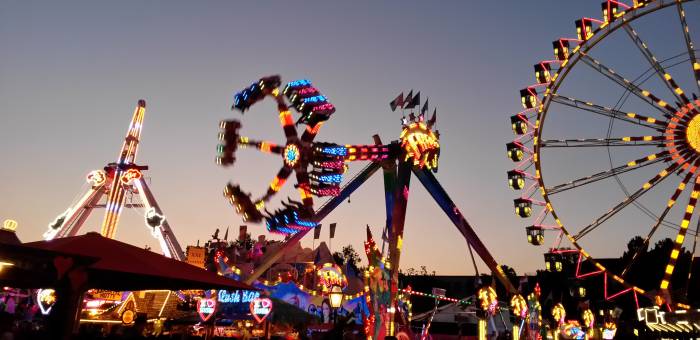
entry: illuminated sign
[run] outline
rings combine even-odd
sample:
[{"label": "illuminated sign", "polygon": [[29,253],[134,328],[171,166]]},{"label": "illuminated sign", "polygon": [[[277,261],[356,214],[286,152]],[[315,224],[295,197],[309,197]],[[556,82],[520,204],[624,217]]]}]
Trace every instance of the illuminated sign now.
[{"label": "illuminated sign", "polygon": [[134,180],[139,180],[142,176],[141,172],[137,169],[129,169],[125,172],[123,174],[120,179],[123,184],[127,185],[131,184]]},{"label": "illuminated sign", "polygon": [[104,290],[94,290],[91,294],[94,299],[98,299],[110,301],[121,301],[122,299],[122,293],[120,292]]},{"label": "illuminated sign", "polygon": [[213,299],[208,299],[202,298],[197,303],[197,310],[202,321],[205,322],[211,318],[215,314],[216,308],[216,301]]},{"label": "illuminated sign", "polygon": [[37,292],[37,303],[39,306],[42,315],[48,315],[56,301],[55,291],[52,289],[39,289]]},{"label": "illuminated sign", "polygon": [[122,324],[126,325],[130,325],[134,323],[136,314],[135,313],[132,309],[127,309],[122,312],[121,318]]},{"label": "illuminated sign", "polygon": [[413,165],[417,166],[421,168],[426,167],[429,169],[436,169],[438,165],[438,160],[440,147],[437,135],[427,127],[426,123],[420,122],[416,123],[414,122],[405,127],[400,136],[401,140],[401,146],[404,150],[405,154],[405,161],[411,158],[413,159]]},{"label": "illuminated sign", "polygon": [[165,220],[165,217],[157,212],[156,211],[154,207],[150,207],[147,211],[145,215],[145,223],[152,228],[160,228]]},{"label": "illuminated sign", "polygon": [[100,186],[104,184],[106,182],[107,176],[106,172],[103,170],[94,170],[89,173],[86,177],[87,182],[91,184],[93,186]]},{"label": "illuminated sign", "polygon": [[223,304],[234,303],[249,303],[260,296],[260,292],[256,291],[242,290],[236,290],[230,292],[226,290],[218,290],[218,302]]},{"label": "illuminated sign", "polygon": [[250,311],[254,318],[258,323],[262,323],[267,317],[271,313],[273,306],[272,301],[268,298],[256,298],[251,301],[250,306]]},{"label": "illuminated sign", "polygon": [[3,229],[6,230],[11,231],[15,231],[17,227],[18,223],[17,221],[10,219],[6,219],[3,223]]},{"label": "illuminated sign", "polygon": [[339,286],[344,290],[347,286],[348,282],[340,267],[335,264],[331,263],[326,263],[317,271],[318,281],[319,285],[323,287],[324,289],[329,291],[334,286]]}]

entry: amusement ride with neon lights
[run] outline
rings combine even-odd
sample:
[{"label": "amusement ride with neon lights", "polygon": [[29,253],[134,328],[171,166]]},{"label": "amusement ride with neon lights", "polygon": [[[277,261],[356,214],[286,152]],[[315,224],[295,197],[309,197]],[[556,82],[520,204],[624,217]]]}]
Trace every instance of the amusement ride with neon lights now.
[{"label": "amusement ride with neon lights", "polygon": [[[381,313],[388,318],[376,322],[386,326],[386,334],[395,334],[403,326],[399,320],[407,320],[397,315],[398,273],[411,174],[414,173],[467,241],[470,254],[472,247],[494,274],[511,293],[517,291],[432,173],[437,171],[440,146],[438,132],[433,130],[437,119],[435,110],[430,120],[425,118],[428,108],[427,100],[421,108],[419,93],[410,92],[405,99],[402,94],[391,103],[391,110],[420,108],[418,117],[412,111],[408,118],[403,119],[400,140],[385,144],[375,135],[375,145],[348,145],[314,141],[319,130],[335,111],[335,107],[307,80],[291,81],[280,91],[281,79],[278,75],[262,78],[234,96],[233,110],[244,112],[252,105],[269,96],[276,100],[280,123],[286,137],[285,145],[249,139],[238,134],[242,123],[237,120],[222,120],[219,138],[223,143],[218,148],[217,164],[231,166],[236,160],[235,154],[239,147],[253,147],[263,152],[281,155],[282,161],[281,168],[263,195],[254,200],[237,185],[229,183],[224,190],[224,195],[246,222],[260,223],[264,220],[269,231],[287,236],[284,245],[274,252],[269,252],[252,274],[244,278],[247,283],[253,282],[353,192],[381,168],[384,175],[384,180],[389,250],[386,262],[390,280],[390,302]],[[270,212],[265,206],[281,188],[293,171],[296,175],[296,184],[301,200],[282,202],[283,208]],[[346,184],[341,186],[342,179],[349,163],[355,161],[369,161],[368,165]],[[313,196],[331,198],[319,208],[315,210]],[[299,124],[307,125],[300,137],[297,128]],[[292,113],[292,109],[301,115],[295,122]]]},{"label": "amusement ride with neon lights", "polygon": [[[144,100],[139,100],[135,110],[123,145],[116,163],[110,163],[101,170],[94,170],[87,175],[86,179],[90,187],[82,197],[62,214],[49,224],[49,228],[43,235],[45,240],[73,236],[77,235],[80,229],[95,208],[107,208],[102,225],[101,234],[106,237],[114,238],[123,208],[145,208],[145,223],[159,243],[165,256],[179,260],[184,260],[184,253],[146,181],[143,175],[143,171],[148,169],[148,166],[134,164],[138,149],[142,130],[146,104]],[[106,200],[100,203],[104,195]]]},{"label": "amusement ride with neon lights", "polygon": [[[544,244],[544,231],[557,233],[553,246],[545,253],[546,268],[551,271],[562,271],[565,257],[575,266],[575,279],[600,277],[606,300],[627,294],[639,306],[639,297],[647,297],[655,305],[665,305],[667,309],[689,308],[686,302],[689,287],[670,287],[671,277],[684,277],[677,282],[691,282],[690,271],[679,273],[677,263],[688,235],[691,240],[690,262],[695,255],[699,224],[693,230],[688,230],[700,193],[700,177],[696,174],[700,161],[700,102],[697,98],[700,88],[700,63],[693,45],[686,15],[687,7],[698,6],[691,1],[635,0],[631,3],[609,0],[602,3],[602,19],[583,18],[575,22],[577,36],[553,41],[554,59],[542,61],[534,65],[536,83],[520,91],[521,103],[525,110],[511,117],[511,126],[517,138],[507,145],[507,156],[518,165],[506,174],[510,187],[523,193],[514,201],[516,215],[525,218],[535,218],[526,229],[527,241],[534,245]],[[625,218],[612,219],[630,205],[635,206],[651,218],[648,227],[634,229],[644,236],[644,244],[630,252],[621,265],[607,267],[583,248],[594,244],[599,246],[601,238],[637,223]],[[596,211],[593,220],[574,223],[561,219],[557,209],[567,208],[565,197],[576,197],[582,210],[592,210],[597,205],[583,198],[596,190],[599,197],[609,197],[611,193],[600,193],[602,186],[593,184],[607,179],[615,179],[624,193],[623,199],[602,211]],[[642,287],[630,274],[630,270],[651,241],[665,236],[674,241],[662,270],[654,287]],[[569,158],[599,148],[605,148],[605,170],[595,170],[579,178],[553,184],[552,176],[562,171],[554,150],[567,150]],[[595,86],[584,87],[589,93],[577,99],[567,92],[570,78],[586,71],[596,74],[624,94],[612,108],[589,101]],[[596,115],[603,118],[605,138],[547,139],[563,125],[554,123],[568,111],[592,122]],[[661,21],[677,39],[682,54],[660,58],[653,53],[666,50],[658,47],[673,40],[664,35],[664,40],[652,43],[634,28],[650,23],[645,17]],[[622,51],[626,47],[642,60],[641,67],[630,58],[625,59],[625,72],[619,72],[593,56],[608,49]],[[592,123],[577,125],[569,122],[565,134],[571,138]],[[629,80],[622,75],[635,65],[641,74],[637,79]],[[666,179],[676,182],[665,192],[655,187]],[[691,79],[686,89],[681,88],[672,74],[680,75],[678,79]],[[643,111],[643,115],[631,112],[629,106],[636,103]],[[677,213],[680,224],[670,223],[667,218]],[[574,248],[563,248],[561,240],[568,240]],[[644,205],[656,204],[657,210],[649,209]],[[643,184],[628,184],[634,181],[633,175]],[[661,33],[661,27],[655,25],[652,30]],[[557,163],[560,168],[549,168],[551,163]],[[537,192],[542,196],[542,200],[534,199]],[[613,132],[614,126],[625,132]],[[653,174],[643,173],[655,167]],[[605,54],[609,59],[615,55]]]}]

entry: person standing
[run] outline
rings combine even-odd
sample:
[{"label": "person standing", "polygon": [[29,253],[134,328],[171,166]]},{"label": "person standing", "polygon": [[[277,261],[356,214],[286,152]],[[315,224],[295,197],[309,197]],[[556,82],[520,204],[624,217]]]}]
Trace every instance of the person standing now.
[{"label": "person standing", "polygon": [[13,296],[8,296],[6,303],[6,307],[5,311],[10,314],[13,315],[15,314],[16,310],[16,302]]}]

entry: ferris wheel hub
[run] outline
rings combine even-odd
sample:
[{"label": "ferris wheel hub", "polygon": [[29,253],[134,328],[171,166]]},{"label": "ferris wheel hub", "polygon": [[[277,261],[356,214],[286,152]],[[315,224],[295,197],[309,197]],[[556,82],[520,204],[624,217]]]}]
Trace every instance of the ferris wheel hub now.
[{"label": "ferris wheel hub", "polygon": [[[686,129],[686,139],[691,147],[696,151],[694,152],[700,152],[700,114],[696,114],[691,120],[688,125]],[[695,111],[698,110],[697,106]]]},{"label": "ferris wheel hub", "polygon": [[300,150],[296,143],[289,143],[285,148],[283,152],[284,160],[285,164],[293,169],[299,161],[301,157],[300,156]]}]

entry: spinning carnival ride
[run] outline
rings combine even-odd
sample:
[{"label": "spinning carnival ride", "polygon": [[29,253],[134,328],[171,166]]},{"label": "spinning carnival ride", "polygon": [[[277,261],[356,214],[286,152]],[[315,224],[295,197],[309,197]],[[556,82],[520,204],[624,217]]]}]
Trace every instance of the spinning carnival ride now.
[{"label": "spinning carnival ride", "polygon": [[[52,222],[43,236],[45,240],[73,236],[77,235],[80,229],[95,208],[105,208],[106,212],[102,223],[101,234],[106,237],[114,238],[123,208],[145,208],[145,224],[150,228],[153,235],[158,241],[165,256],[179,260],[184,260],[184,254],[180,245],[174,235],[143,175],[143,171],[148,169],[148,166],[134,164],[139,145],[146,104],[144,100],[140,100],[135,110],[123,145],[116,163],[110,163],[101,170],[94,170],[87,175],[86,180],[90,187],[80,199]],[[101,203],[103,197],[107,198]]]},{"label": "spinning carnival ride", "polygon": [[[534,245],[544,244],[544,231],[557,233],[554,244],[544,257],[549,271],[561,271],[565,256],[575,265],[575,278],[601,277],[605,299],[630,293],[639,307],[638,296],[646,296],[654,303],[668,307],[689,308],[685,302],[689,287],[670,287],[672,277],[684,276],[690,282],[689,272],[678,273],[677,262],[684,252],[683,245],[690,246],[691,263],[695,252],[700,222],[689,231],[700,192],[700,178],[697,171],[700,164],[700,85],[700,66],[686,15],[687,6],[699,5],[690,1],[635,1],[631,3],[608,1],[602,3],[602,19],[583,18],[575,22],[577,36],[553,41],[554,58],[534,65],[536,83],[520,91],[523,111],[511,117],[511,125],[517,139],[507,145],[507,155],[517,166],[507,174],[510,187],[523,193],[514,201],[516,215],[535,219],[526,229],[528,242]],[[659,276],[655,287],[641,287],[628,273],[652,240],[668,236],[674,241],[662,273],[645,273]],[[598,247],[609,240],[619,239],[619,230],[632,228],[644,236],[642,245],[629,253],[622,265],[607,266],[595,259],[584,247]],[[593,97],[604,97],[588,77],[583,84],[568,80],[574,75],[593,73],[623,95],[613,107],[594,103]],[[662,34],[665,25],[674,35],[652,43],[634,28],[648,22],[644,20],[656,20],[652,35]],[[571,173],[586,168],[593,158],[584,152],[603,149],[607,153],[602,167],[575,178]],[[625,195],[610,207],[599,208],[599,201],[612,196],[610,186],[603,187],[599,181],[614,179]],[[578,215],[573,206],[584,212],[594,210],[595,218],[578,223],[562,220],[555,209],[568,208],[569,216]],[[615,70],[602,59],[622,54],[623,48],[629,48],[631,54],[621,66],[625,71]],[[557,162],[556,150],[565,150],[569,157],[576,157],[578,170],[562,171],[565,161]],[[658,48],[676,41],[680,42],[681,54],[659,58],[653,52],[666,51],[670,48]],[[644,229],[632,215],[620,216],[637,206],[636,216],[649,216]],[[604,131],[605,136],[578,138],[581,134]],[[565,181],[551,179],[563,173],[569,177]],[[574,248],[562,248],[561,242],[565,238]],[[688,87],[682,88],[678,79],[687,79]],[[669,221],[676,212],[679,225]],[[583,124],[572,123],[573,119],[587,119]],[[559,124],[558,118],[570,119],[567,124]],[[660,185],[663,181],[672,182],[670,188]],[[641,75],[635,79],[625,78],[622,74],[632,76]],[[549,138],[564,133],[564,139]],[[597,123],[602,124],[597,131],[593,125]],[[572,89],[583,93],[574,96]],[[606,56],[598,60],[593,54]],[[584,197],[597,197],[589,201]]]},{"label": "spinning carnival ride", "polygon": [[[384,176],[385,196],[389,245],[387,268],[390,274],[390,305],[386,306],[387,320],[387,334],[395,334],[394,320],[402,319],[395,314],[398,289],[398,273],[411,174],[415,174],[467,241],[471,251],[472,247],[495,275],[511,293],[516,291],[492,256],[431,172],[437,171],[439,151],[439,134],[433,130],[436,120],[435,111],[430,119],[424,119],[428,106],[426,101],[417,117],[412,113],[403,122],[400,140],[385,144],[375,135],[375,145],[348,145],[314,141],[324,122],[335,112],[335,107],[307,80],[291,81],[280,91],[281,80],[279,76],[269,76],[261,79],[235,95],[232,109],[244,112],[267,96],[276,100],[279,117],[286,139],[284,145],[250,139],[239,134],[241,123],[237,120],[222,120],[217,163],[226,166],[234,164],[238,147],[249,147],[282,156],[282,166],[263,195],[255,200],[238,185],[228,184],[224,190],[224,194],[244,220],[256,223],[265,221],[268,231],[286,235],[285,244],[276,252],[267,254],[260,265],[244,281],[249,284],[253,282],[354,191],[382,167]],[[294,172],[300,199],[282,202],[282,208],[272,211],[266,208],[267,203],[280,190]],[[406,99],[402,95],[392,102],[392,108],[412,109],[420,105],[419,92],[414,96],[411,90]],[[348,162],[365,161],[370,163],[347,183],[341,186]],[[314,197],[331,197],[318,210],[314,206]],[[297,128],[300,124],[306,125],[300,137]],[[291,109],[299,113],[300,117],[295,122]]]}]

